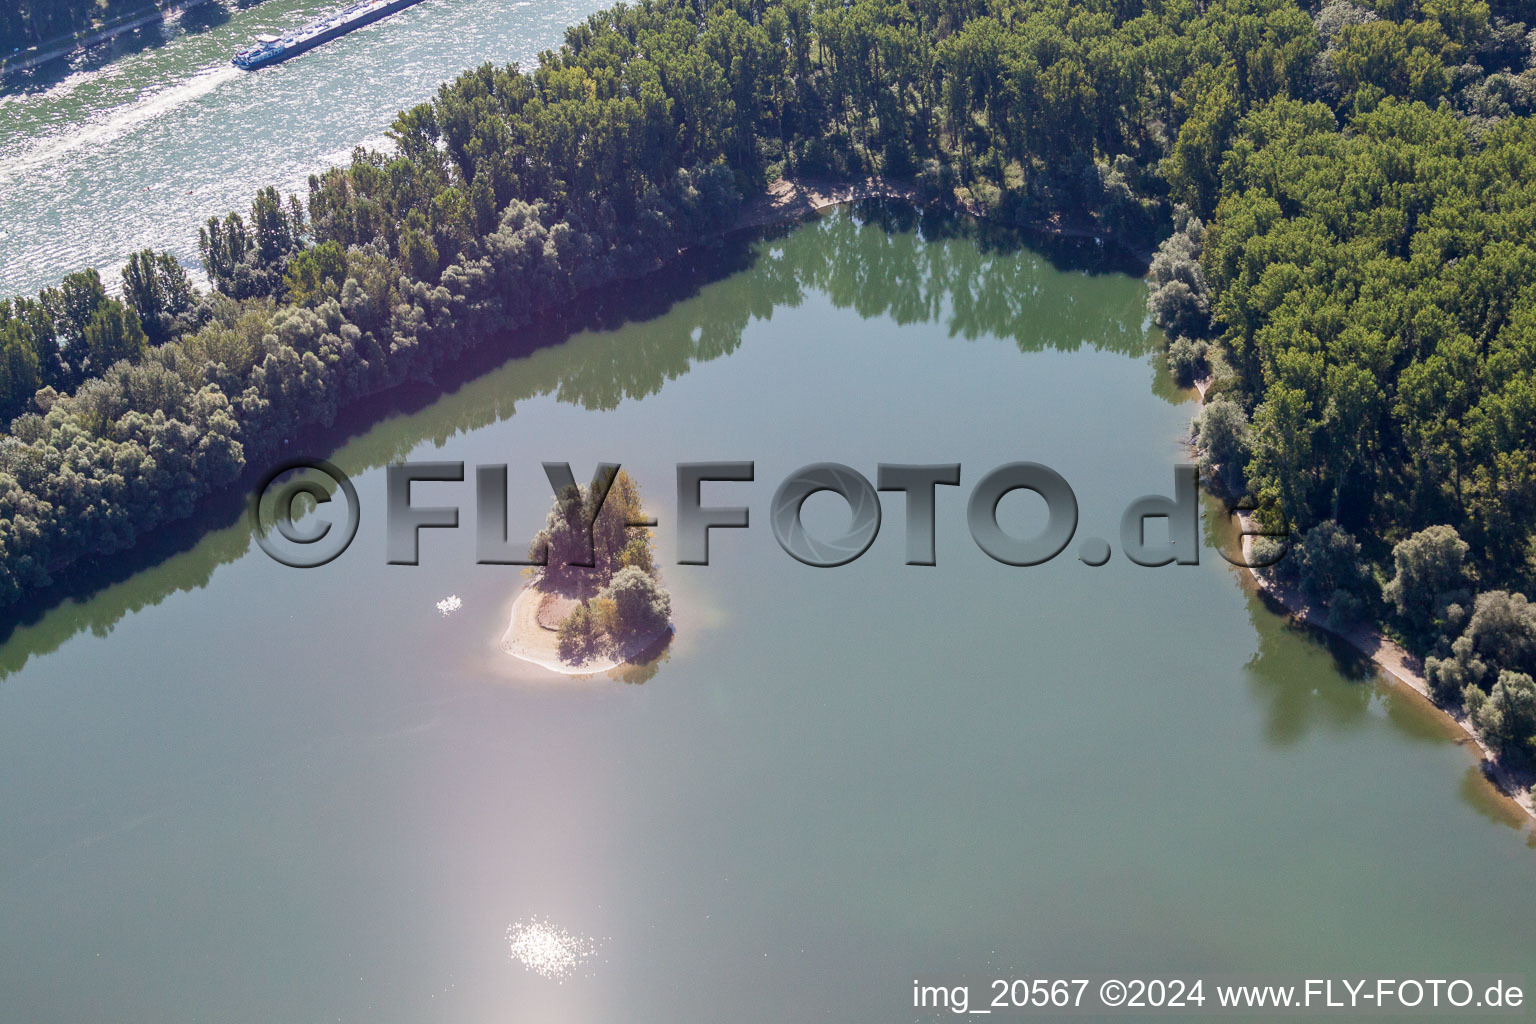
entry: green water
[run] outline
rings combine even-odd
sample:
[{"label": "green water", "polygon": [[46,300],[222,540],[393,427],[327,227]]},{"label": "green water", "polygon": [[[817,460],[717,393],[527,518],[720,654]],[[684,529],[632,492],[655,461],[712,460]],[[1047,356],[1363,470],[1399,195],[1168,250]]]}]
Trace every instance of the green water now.
[{"label": "green water", "polygon": [[[1396,977],[1535,973],[1536,853],[1435,717],[1265,611],[1210,548],[1198,567],[1085,566],[1069,554],[1029,570],[990,562],[965,532],[964,499],[984,471],[1017,458],[1045,462],[1072,482],[1082,511],[1078,536],[1118,537],[1119,510],[1141,493],[1169,492],[1191,406],[1157,370],[1137,279],[1069,270],[1006,239],[843,212],[755,246],[736,270],[675,297],[657,282],[646,319],[518,356],[344,443],[330,457],[354,477],[365,511],[356,543],[325,569],[293,571],[265,558],[240,524],[12,634],[0,663],[0,1018],[9,1021],[748,1022],[906,1020],[913,976],[1305,972]],[[666,660],[641,681],[547,677],[496,650],[520,578],[513,569],[473,565],[473,485],[423,484],[417,501],[463,505],[465,529],[425,533],[419,568],[384,565],[382,464],[403,457],[509,463],[514,529],[533,529],[547,500],[540,461],[623,462],[659,515],[658,545],[679,632]],[[936,568],[905,566],[900,495],[887,495],[884,530],[864,557],[836,570],[806,568],[778,549],[766,519],[773,488],[795,467],[827,459],[873,474],[879,462],[962,462],[962,488],[939,490]],[[673,565],[675,462],[755,459],[755,483],[710,485],[707,503],[750,505],[753,527],[714,533],[709,567]],[[558,984],[508,959],[507,927],[535,917],[596,942],[597,954]],[[1015,495],[1000,515],[1021,532],[1038,512]],[[839,511],[813,498],[807,521],[830,532]],[[433,606],[450,593],[464,605],[448,618]]]}]

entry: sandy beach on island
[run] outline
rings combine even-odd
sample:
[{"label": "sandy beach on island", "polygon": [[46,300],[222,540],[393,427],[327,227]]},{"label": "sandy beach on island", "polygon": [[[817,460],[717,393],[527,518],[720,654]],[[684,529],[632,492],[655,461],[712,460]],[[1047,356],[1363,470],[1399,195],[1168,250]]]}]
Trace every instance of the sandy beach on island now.
[{"label": "sandy beach on island", "polygon": [[593,658],[580,665],[567,664],[559,655],[557,630],[540,625],[538,613],[546,598],[560,598],[542,588],[539,581],[527,585],[513,603],[508,626],[499,643],[503,651],[515,657],[567,676],[582,676],[600,673],[619,667],[623,662],[605,656]]},{"label": "sandy beach on island", "polygon": [[528,584],[513,602],[507,627],[500,640],[501,650],[507,654],[566,676],[579,677],[605,673],[634,663],[637,657],[643,662],[652,660],[652,655],[665,646],[662,642],[672,627],[660,634],[636,638],[626,643],[616,657],[607,654],[591,658],[578,665],[562,660],[558,648],[558,624],[577,603],[575,598],[544,589],[540,580]]}]

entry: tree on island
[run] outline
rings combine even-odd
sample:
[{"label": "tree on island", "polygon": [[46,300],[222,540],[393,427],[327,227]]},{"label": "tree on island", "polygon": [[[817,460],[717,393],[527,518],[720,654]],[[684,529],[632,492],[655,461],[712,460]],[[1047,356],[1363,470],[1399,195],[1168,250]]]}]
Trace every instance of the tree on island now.
[{"label": "tree on island", "polygon": [[669,624],[671,612],[670,595],[659,584],[653,575],[636,566],[629,566],[619,570],[599,596],[599,601],[610,600],[614,603],[616,613],[611,623],[607,623],[611,636],[624,639],[641,638],[653,638],[661,633]]},{"label": "tree on island", "polygon": [[561,660],[574,664],[581,664],[601,653],[604,633],[598,628],[589,604],[584,603],[577,606],[560,624],[557,635],[557,646]]},{"label": "tree on island", "polygon": [[560,589],[579,589],[597,579],[600,586],[626,565],[637,564],[654,573],[649,531],[639,535],[627,524],[645,519],[638,484],[620,468],[605,491],[598,480],[591,486],[576,485],[562,489],[554,498],[544,526],[530,544],[530,557],[544,560],[544,580]]},{"label": "tree on island", "polygon": [[627,525],[645,519],[639,486],[621,468],[605,491],[599,479],[592,486],[568,486],[555,496],[545,524],[531,543],[532,557],[547,559],[537,585],[543,590],[577,597],[581,601],[559,625],[557,643],[561,659],[578,665],[602,654],[617,658],[637,646],[648,646],[667,632],[671,612],[670,595],[660,583],[649,529]]}]

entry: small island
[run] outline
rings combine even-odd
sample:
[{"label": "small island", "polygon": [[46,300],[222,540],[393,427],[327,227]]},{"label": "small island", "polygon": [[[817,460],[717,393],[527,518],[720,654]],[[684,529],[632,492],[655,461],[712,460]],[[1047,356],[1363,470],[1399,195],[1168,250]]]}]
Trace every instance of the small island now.
[{"label": "small island", "polygon": [[627,525],[646,520],[638,484],[620,468],[605,491],[600,479],[589,486],[571,485],[555,496],[545,524],[530,544],[530,557],[545,562],[514,603],[501,646],[508,654],[567,675],[583,675],[656,660],[669,643],[672,631],[670,595],[660,582],[650,529]]}]

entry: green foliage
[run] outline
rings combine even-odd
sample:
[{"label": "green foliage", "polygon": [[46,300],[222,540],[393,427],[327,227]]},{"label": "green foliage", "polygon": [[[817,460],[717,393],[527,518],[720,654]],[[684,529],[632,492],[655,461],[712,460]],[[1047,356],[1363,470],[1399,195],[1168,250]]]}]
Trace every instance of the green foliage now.
[{"label": "green foliage", "polygon": [[1375,99],[1383,95],[1432,103],[1449,90],[1450,74],[1442,57],[1454,48],[1435,24],[1421,22],[1399,23],[1386,20],[1374,20],[1362,24],[1346,26],[1340,33],[1331,63],[1338,87],[1347,100]]},{"label": "green foliage", "polygon": [[1188,387],[1205,375],[1208,369],[1207,359],[1208,345],[1206,341],[1180,337],[1170,343],[1167,353],[1167,360],[1170,370],[1179,384]]},{"label": "green foliage", "polygon": [[328,299],[338,299],[348,271],[346,251],[338,241],[330,240],[295,254],[289,261],[284,277],[284,286],[290,301],[294,304],[313,307]]},{"label": "green foliage", "polygon": [[[627,524],[641,520],[644,514],[638,484],[622,469],[612,479],[599,509],[597,504],[600,487],[567,486],[556,495],[545,525],[531,544],[535,559],[547,552],[548,564],[544,572],[545,585],[567,592],[598,592],[589,601],[585,601],[562,622],[557,640],[561,659],[578,665],[603,652],[622,653],[633,640],[652,641],[667,629],[670,617],[670,596],[659,584],[648,531],[638,534]],[[569,564],[586,555],[586,522],[591,522],[591,567]]]},{"label": "green foliage", "polygon": [[1531,605],[1523,594],[1495,590],[1478,595],[1470,619],[1455,611],[1448,617],[1454,626],[1466,621],[1465,630],[1442,653],[1426,658],[1426,674],[1437,695],[1448,699],[1469,686],[1482,686],[1505,670],[1536,674],[1536,606]]},{"label": "green foliage", "polygon": [[40,361],[33,340],[23,325],[12,327],[8,322],[0,332],[0,416],[7,420],[22,411],[41,385]]},{"label": "green foliage", "polygon": [[1371,598],[1372,582],[1361,560],[1359,543],[1335,522],[1324,520],[1305,533],[1295,551],[1299,584],[1304,596],[1327,605],[1329,625],[1340,626],[1359,619]]},{"label": "green foliage", "polygon": [[1180,207],[1176,215],[1177,228],[1159,247],[1148,270],[1147,278],[1149,286],[1148,308],[1159,324],[1175,334],[1203,335],[1208,328],[1211,298],[1210,288],[1200,261],[1203,249],[1205,231],[1203,223],[1189,212],[1187,207]]},{"label": "green foliage", "polygon": [[588,578],[605,581],[621,568],[631,564],[641,565],[648,572],[654,572],[648,531],[638,536],[628,524],[642,521],[645,516],[638,485],[626,471],[620,469],[611,482],[598,508],[598,490],[584,484],[565,489],[555,496],[544,526],[530,544],[530,558],[547,560],[546,574],[558,580],[572,580],[579,584]]},{"label": "green foliage", "polygon": [[575,665],[582,664],[601,653],[603,642],[603,635],[587,603],[581,603],[560,623],[557,635],[557,650],[562,660]]},{"label": "green foliage", "polygon": [[[638,564],[647,572],[654,572],[649,531],[638,532],[627,524],[646,520],[638,483],[621,468],[614,478],[593,526],[595,555],[598,568],[606,578],[627,565]],[[588,495],[588,514],[591,515],[592,496]]]},{"label": "green foliage", "polygon": [[653,639],[668,627],[671,613],[670,596],[659,585],[652,575],[637,567],[630,566],[619,570],[602,593],[602,597],[614,601],[616,608],[616,638],[622,641],[635,638]]},{"label": "green foliage", "polygon": [[[35,298],[0,303],[0,415],[16,418],[0,478],[16,518],[0,537],[0,602],[48,578],[47,568],[118,548],[179,512],[136,489],[136,468],[186,463],[197,496],[363,397],[432,373],[489,333],[653,266],[732,225],[741,202],[772,175],[910,173],[926,196],[982,201],[1000,217],[1084,222],[1152,245],[1156,211],[1181,203],[1149,269],[1149,308],[1176,338],[1175,370],[1215,377],[1200,437],[1229,494],[1252,493],[1267,524],[1344,525],[1374,559],[1419,530],[1447,524],[1466,542],[1465,573],[1494,588],[1527,585],[1536,519],[1536,141],[1536,88],[1519,5],[1447,0],[1302,5],[1292,0],[1144,3],[1139,0],[991,0],[937,6],[924,0],[767,0],[754,4],[661,0],[594,13],[528,69],[481,65],[392,121],[393,155],[358,148],[349,164],[311,177],[303,202],[264,188],[246,210],[208,221],[198,247],[215,294],[197,297],[168,256],[138,253],[124,270],[124,303],[108,298],[94,270],[73,274]],[[0,31],[39,33],[96,16],[73,0],[23,0],[18,18],[0,11]],[[1411,585],[1399,614],[1424,626],[1421,645],[1475,617]],[[624,530],[602,546],[603,572],[642,566]]]},{"label": "green foliage", "polygon": [[1471,713],[1474,722],[1488,744],[1503,757],[1516,755],[1528,758],[1536,753],[1536,683],[1529,674],[1505,670],[1501,673],[1491,692],[1483,699],[1480,691],[1474,692],[1468,704],[1476,708]]},{"label": "green foliage", "polygon": [[1235,87],[1235,70],[1229,65],[1202,68],[1193,79],[1195,105],[1180,131],[1164,170],[1172,197],[1193,209],[1205,213],[1214,210],[1220,186],[1220,172],[1223,155],[1229,147],[1240,117],[1242,105]]},{"label": "green foliage", "polygon": [[189,325],[198,296],[185,271],[173,255],[164,252],[157,254],[147,249],[132,255],[122,271],[124,299],[136,314],[150,343],[158,346],[182,334]]},{"label": "green foliage", "polygon": [[595,568],[587,561],[594,554],[595,544],[588,534],[588,488],[579,485],[563,489],[556,494],[544,526],[530,543],[530,558],[537,561],[542,559],[547,566],[546,573],[557,577],[578,574],[581,568]]},{"label": "green foliage", "polygon": [[245,297],[250,287],[243,281],[237,281],[237,275],[246,265],[246,258],[252,247],[244,221],[238,213],[231,212],[223,219],[212,217],[199,232],[199,249],[204,269],[219,290],[235,298]]},{"label": "green foliage", "polygon": [[258,192],[251,205],[248,220],[235,211],[222,218],[212,217],[199,231],[199,250],[205,271],[220,291],[236,299],[279,294],[282,288],[288,260],[302,249],[305,226],[304,208],[295,196],[285,205],[274,188],[268,187]]},{"label": "green foliage", "polygon": [[136,313],[114,300],[107,300],[96,311],[82,333],[93,368],[106,368],[121,360],[136,362],[143,358],[148,348],[148,340]]},{"label": "green foliage", "polygon": [[617,604],[609,597],[597,596],[585,604],[589,610],[593,629],[598,635],[600,644],[607,650],[613,649],[613,637],[619,635]]},{"label": "green foliage", "polygon": [[46,311],[56,332],[55,339],[60,349],[60,360],[68,369],[67,384],[76,383],[85,377],[89,354],[84,331],[107,298],[100,276],[93,268],[67,275],[58,288],[42,290],[37,299]]},{"label": "green foliage", "polygon": [[652,548],[648,538],[640,537],[634,537],[626,545],[621,553],[619,562],[620,568],[636,568],[648,574],[654,574],[656,570]]},{"label": "green foliage", "polygon": [[415,227],[407,227],[401,242],[401,256],[404,266],[412,276],[418,279],[435,282],[438,276],[440,256],[437,247],[422,231]]},{"label": "green foliage", "polygon": [[1512,120],[1489,131],[1479,144],[1452,111],[1386,100],[1340,125],[1325,107],[1279,100],[1252,113],[1224,166],[1224,193],[1201,259],[1213,292],[1212,317],[1253,410],[1257,436],[1248,476],[1291,520],[1303,526],[1343,515],[1366,532],[1400,537],[1432,525],[1451,524],[1470,545],[1469,557],[1489,582],[1502,582],[1520,565],[1536,520],[1536,476],[1530,454],[1536,434],[1527,418],[1533,366],[1531,296],[1536,295],[1536,250],[1523,226],[1536,208],[1536,194],[1523,182],[1536,147],[1530,124]]},{"label": "green foliage", "polygon": [[1393,547],[1394,576],[1383,589],[1383,595],[1409,627],[1422,636],[1441,632],[1449,622],[1451,608],[1467,607],[1471,601],[1465,562],[1470,546],[1461,539],[1453,527],[1440,525],[1425,528]]},{"label": "green foliage", "polygon": [[1201,451],[1201,474],[1223,493],[1235,497],[1241,496],[1244,488],[1243,471],[1251,445],[1251,429],[1246,415],[1238,404],[1223,398],[1217,398],[1203,405],[1199,419],[1194,424],[1195,436]]}]

